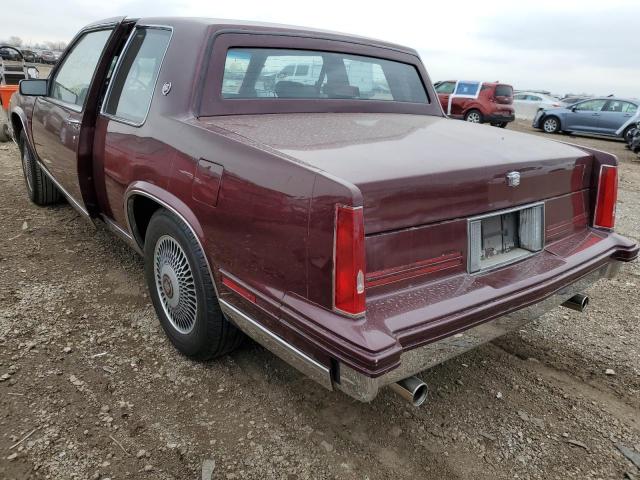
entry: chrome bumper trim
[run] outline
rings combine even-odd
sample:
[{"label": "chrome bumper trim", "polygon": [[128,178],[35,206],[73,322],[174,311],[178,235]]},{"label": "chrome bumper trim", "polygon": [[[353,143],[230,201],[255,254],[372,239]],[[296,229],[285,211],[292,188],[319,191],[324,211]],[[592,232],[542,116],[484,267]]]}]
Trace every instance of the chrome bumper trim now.
[{"label": "chrome bumper trim", "polygon": [[292,366],[310,378],[329,390],[333,390],[333,383],[331,377],[330,370],[306,354],[271,332],[225,300],[219,298],[219,302],[223,312],[230,318],[237,327],[254,340]]},{"label": "chrome bumper trim", "polygon": [[340,382],[333,385],[355,399],[365,402],[373,401],[381,388],[418,373],[519,328],[565,302],[576,294],[584,291],[598,280],[605,277],[612,278],[617,274],[620,268],[620,262],[614,261],[586,275],[572,284],[568,285],[541,301],[467,330],[427,345],[407,351],[401,355],[401,366],[377,378],[368,377],[343,364],[340,365]]}]

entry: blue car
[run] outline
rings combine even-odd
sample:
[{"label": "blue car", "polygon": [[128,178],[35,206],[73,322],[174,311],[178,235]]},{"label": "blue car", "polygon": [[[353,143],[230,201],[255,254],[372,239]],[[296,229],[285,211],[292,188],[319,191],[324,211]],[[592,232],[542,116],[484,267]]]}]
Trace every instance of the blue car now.
[{"label": "blue car", "polygon": [[[568,132],[583,133],[612,136],[623,138],[627,132],[619,129],[627,122],[638,113],[639,100],[606,97],[588,99],[565,107],[551,108],[538,111],[533,121],[533,127],[540,129],[547,133]],[[627,128],[632,128],[630,124]]]}]

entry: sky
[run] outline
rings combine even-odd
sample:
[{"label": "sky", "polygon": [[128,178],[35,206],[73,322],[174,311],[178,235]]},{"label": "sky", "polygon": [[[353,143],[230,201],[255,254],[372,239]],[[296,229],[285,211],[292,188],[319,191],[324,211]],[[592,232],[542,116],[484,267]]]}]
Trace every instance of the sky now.
[{"label": "sky", "polygon": [[51,40],[69,41],[81,27],[96,20],[121,15],[133,17],[156,16],[198,16],[282,23],[363,35],[409,46],[418,51],[432,79],[499,81],[512,84],[516,89],[548,90],[556,94],[579,93],[640,97],[640,1],[636,0],[542,0],[532,1],[492,0],[485,2],[463,0],[431,2],[427,0],[386,2],[347,0],[324,0],[320,2],[245,0],[228,1],[184,0],[109,0],[105,2],[84,2],[75,0],[21,0],[4,9],[0,18],[0,38],[17,35],[27,42]]}]

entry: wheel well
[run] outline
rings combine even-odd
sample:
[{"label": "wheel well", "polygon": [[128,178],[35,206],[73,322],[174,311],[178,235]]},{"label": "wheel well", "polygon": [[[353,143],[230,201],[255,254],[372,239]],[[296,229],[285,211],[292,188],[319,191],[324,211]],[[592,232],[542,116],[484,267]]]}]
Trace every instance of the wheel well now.
[{"label": "wheel well", "polygon": [[635,125],[632,123],[626,127],[622,133],[622,138],[625,138],[629,131],[633,128],[635,128]]},{"label": "wheel well", "polygon": [[133,195],[128,201],[128,216],[131,229],[135,239],[141,249],[143,248],[147,229],[152,216],[158,209],[163,208],[163,206],[151,198],[141,195]]},{"label": "wheel well", "polygon": [[14,113],[12,113],[11,118],[11,122],[13,131],[13,135],[17,143],[19,141],[20,135],[23,129],[23,127],[22,123],[18,114]]},{"label": "wheel well", "polygon": [[540,122],[544,122],[546,119],[553,118],[558,122],[558,129],[559,131],[562,130],[562,122],[559,116],[553,114],[549,114],[547,115],[543,115],[543,116],[540,120]]}]

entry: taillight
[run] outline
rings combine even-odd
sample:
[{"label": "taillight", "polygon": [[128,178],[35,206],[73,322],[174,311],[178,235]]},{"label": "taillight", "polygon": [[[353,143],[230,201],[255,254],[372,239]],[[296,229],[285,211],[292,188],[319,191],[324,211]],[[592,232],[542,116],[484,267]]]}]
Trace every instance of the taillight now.
[{"label": "taillight", "polygon": [[363,215],[363,207],[353,207],[336,205],[334,252],[334,305],[335,309],[353,316],[359,316],[365,313],[365,249]]},{"label": "taillight", "polygon": [[593,226],[599,228],[613,229],[615,224],[615,216],[617,197],[618,182],[617,171],[617,167],[609,165],[602,165],[600,169],[600,173],[598,181],[598,185]]}]

